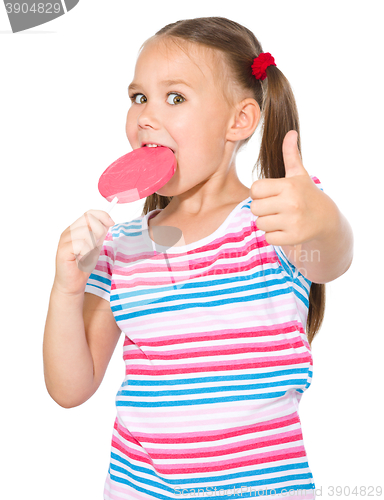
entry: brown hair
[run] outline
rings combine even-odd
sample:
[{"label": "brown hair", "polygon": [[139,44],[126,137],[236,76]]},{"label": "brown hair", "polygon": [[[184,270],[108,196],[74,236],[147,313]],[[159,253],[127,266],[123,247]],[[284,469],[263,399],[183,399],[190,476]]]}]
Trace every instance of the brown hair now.
[{"label": "brown hair", "polygon": [[[251,31],[238,23],[222,17],[204,17],[200,18],[181,20],[170,24],[158,31],[152,39],[165,39],[174,41],[183,40],[216,50],[224,59],[230,72],[231,78],[221,78],[222,82],[226,82],[227,88],[223,91],[227,95],[230,88],[250,91],[260,107],[263,119],[261,145],[258,159],[252,172],[258,167],[258,178],[278,178],[285,177],[285,168],[283,160],[282,147],[283,140],[288,131],[296,130],[298,134],[298,147],[301,154],[301,150],[298,111],[293,93],[288,81],[281,71],[275,66],[268,66],[267,71],[267,77],[264,81],[258,80],[253,76],[251,66],[254,59],[263,51],[262,46]],[[310,346],[323,321],[325,308],[325,284],[311,283],[309,298],[309,307],[306,328]],[[163,209],[168,205],[172,198],[159,195],[155,193],[146,198],[142,215],[156,209]],[[251,136],[241,142],[240,147],[247,143]]]}]

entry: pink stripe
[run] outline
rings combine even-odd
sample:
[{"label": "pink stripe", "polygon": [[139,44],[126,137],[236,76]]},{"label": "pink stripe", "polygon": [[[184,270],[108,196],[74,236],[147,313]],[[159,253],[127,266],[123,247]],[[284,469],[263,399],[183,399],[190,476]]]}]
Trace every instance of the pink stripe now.
[{"label": "pink stripe", "polygon": [[[273,296],[274,302],[272,303],[268,297],[258,299],[257,296],[265,294],[265,290],[260,290],[259,294],[253,292],[248,296],[252,299],[239,305],[239,303],[228,304],[215,306],[215,310],[221,307],[223,315],[245,313],[246,315],[243,322],[248,321],[250,316],[255,316],[256,311],[259,311],[256,318],[263,317],[268,317],[277,318],[286,316],[289,314],[297,313],[297,305],[295,299],[291,296],[286,295],[279,299]],[[170,312],[160,313],[163,315],[156,318],[156,323],[164,323],[169,322],[168,314],[182,314],[183,319],[196,318],[196,311],[201,306],[188,309],[183,309],[179,311],[176,309]],[[190,300],[190,304],[193,305],[193,301],[187,296],[197,292],[191,292],[190,294],[186,293],[180,295],[178,299],[173,299],[160,306],[155,305],[156,297],[153,297],[154,304],[154,314],[160,314],[155,309],[163,310],[172,306],[172,301],[176,306],[182,300]],[[130,313],[130,307],[115,311],[116,316]],[[208,304],[211,302],[216,302],[224,297],[221,295],[216,295],[210,300],[206,300],[203,304]],[[142,322],[142,317],[129,319],[129,324],[135,325],[135,322]],[[291,309],[286,309],[287,304],[293,307]],[[280,307],[284,308],[280,311],[274,310]],[[144,332],[150,332],[150,329],[144,329]],[[248,310],[251,302],[252,311]],[[234,298],[239,298],[239,295],[233,295]],[[267,312],[268,316],[261,314]],[[268,311],[270,308],[272,311]]]},{"label": "pink stripe", "polygon": [[[129,499],[134,498],[138,500],[148,500],[148,495],[138,492],[129,486],[128,485],[124,486],[120,486],[121,483],[112,482],[109,474],[108,474],[105,485],[104,492],[104,500],[108,499],[113,500],[125,500]],[[113,493],[121,493],[125,496],[118,496]],[[106,488],[108,484],[108,489]]]},{"label": "pink stripe", "polygon": [[[244,323],[248,325],[252,318],[249,314],[249,306],[244,305],[241,308],[231,309],[228,304],[226,307],[227,311],[220,310],[222,322],[226,322],[226,315],[242,314],[243,317],[236,318],[236,323],[240,325]],[[271,319],[278,320],[289,315],[292,317],[297,315],[297,308],[293,307],[292,309],[287,309],[283,312],[270,313],[266,312],[265,314],[260,313],[254,316],[253,320],[258,322],[267,321]],[[157,325],[160,327],[162,318],[164,323],[169,323],[170,316],[174,322],[177,318],[178,311],[176,309],[169,311],[164,310],[170,306],[165,304],[164,307],[157,307],[157,311],[153,313]],[[188,313],[188,308],[182,311],[183,315],[182,316],[183,320],[189,320],[196,324],[196,314],[203,308],[197,307],[191,307]],[[122,328],[127,328],[127,331],[131,330],[134,335],[134,328],[140,328],[139,323],[143,321],[143,317],[139,317],[136,324],[132,318],[126,323],[122,324]],[[207,329],[211,325],[218,325],[218,319],[209,321],[205,320],[198,323],[198,327]],[[129,314],[129,311],[118,313],[120,314]],[[120,321],[118,314],[116,312],[116,320]],[[141,333],[145,335],[146,331],[143,327],[143,329]],[[216,309],[215,313],[219,314]],[[165,327],[169,329],[169,326]]]},{"label": "pink stripe", "polygon": [[155,351],[145,350],[145,353],[137,350],[130,352],[126,352],[127,356],[124,355],[124,359],[139,359],[162,360],[166,360],[191,358],[211,356],[229,355],[233,355],[245,353],[280,351],[295,348],[297,349],[303,346],[301,338],[292,338],[292,339],[281,341],[257,344],[256,346],[249,344],[246,345],[242,344],[237,345],[215,346],[200,347],[200,348],[179,349],[172,351],[165,351],[159,352]]},{"label": "pink stripe", "polygon": [[[277,257],[275,253],[270,252],[262,254],[250,254],[250,251],[256,248],[254,244],[249,244],[246,250],[242,249],[240,251],[237,249],[220,251],[214,255],[208,255],[197,258],[192,261],[188,259],[184,261],[176,260],[172,260],[174,254],[167,255],[163,254],[161,260],[154,258],[149,259],[146,255],[141,256],[148,259],[141,264],[139,262],[134,268],[134,274],[131,266],[127,266],[123,261],[121,267],[117,260],[113,271],[117,282],[120,282],[118,276],[126,277],[137,274],[153,274],[157,272],[164,272],[164,269],[169,269],[169,266],[174,273],[179,273],[185,271],[192,272],[206,269],[209,275],[217,275],[218,264],[220,267],[220,274],[229,274],[233,271],[248,270],[255,267],[268,264],[273,264],[277,262]],[[221,262],[220,259],[234,259],[226,263]],[[241,260],[239,259],[248,256],[248,260]],[[144,264],[148,261],[148,265]],[[142,275],[139,279],[143,279]]]},{"label": "pink stripe", "polygon": [[[155,415],[147,410],[143,411],[135,407],[130,411],[124,411],[119,408],[118,412],[121,417],[127,417],[127,419],[134,417],[139,417],[143,419],[155,419],[153,423],[149,422],[145,422],[145,427],[149,428],[153,427],[158,429],[161,424],[161,429],[174,428],[176,423],[172,421],[159,423],[156,419],[158,415],[163,418],[168,416],[173,417],[181,416],[184,420],[186,416],[193,418],[196,415],[202,416],[206,414],[210,417],[216,413],[220,413],[243,412],[247,414],[251,411],[255,414],[246,417],[254,417],[257,411],[257,418],[262,418],[292,409],[291,403],[281,406],[269,408],[262,412],[258,408],[265,407],[265,401],[261,404],[255,404],[245,407],[237,404],[236,408],[232,407],[226,407],[218,409],[211,409],[209,405],[204,413],[204,405],[199,405],[199,408],[194,410],[190,407],[180,411],[168,411],[158,408],[157,410],[159,413]],[[196,420],[184,421],[183,419],[182,423],[183,427],[196,427]],[[245,417],[243,415],[238,417],[231,417],[230,422],[232,424],[239,422],[243,422]],[[215,418],[215,424],[223,424],[228,425],[228,417],[222,418]],[[198,421],[201,426],[208,425],[212,425],[212,418]],[[135,424],[132,421],[132,426]],[[295,411],[292,415],[296,414]]]},{"label": "pink stripe", "polygon": [[[259,337],[272,336],[282,334],[286,334],[299,331],[301,333],[305,333],[301,323],[297,321],[290,321],[279,324],[257,326],[240,329],[218,329],[215,331],[209,331],[209,340],[237,339]],[[162,335],[160,341],[157,337],[146,339],[137,338],[134,342],[126,336],[124,342],[135,344],[141,347],[148,346],[153,347],[167,345],[172,345],[180,343],[189,343],[207,341],[207,333],[190,333],[180,335]],[[166,321],[162,318],[159,318],[158,324]],[[283,306],[291,301],[289,300],[283,302]],[[140,335],[146,331],[140,330]],[[153,334],[153,329],[147,331]],[[209,325],[208,322],[204,322],[204,325]],[[213,320],[210,324],[216,324]]]},{"label": "pink stripe", "polygon": [[148,368],[144,365],[126,365],[126,376],[130,374],[141,375],[153,375],[151,376],[165,375],[208,372],[239,370],[262,368],[266,368],[278,366],[286,366],[300,364],[309,362],[311,357],[307,352],[298,354],[275,357],[277,356],[272,356],[264,361],[260,361],[244,362],[244,360],[231,360],[231,366],[225,361],[215,362],[197,363],[185,365],[171,366],[167,365],[163,367],[160,365],[155,368]]},{"label": "pink stripe", "polygon": [[[273,305],[265,298],[261,299],[256,297],[249,301],[241,304],[235,303],[231,303],[212,306],[212,311],[216,313],[219,308],[223,323],[226,319],[226,316],[239,315],[236,320],[237,324],[245,323],[249,324],[250,320],[259,323],[264,320],[277,319],[284,318],[288,316],[298,318],[297,322],[301,325],[297,311],[297,305],[291,296],[281,302],[276,301]],[[206,307],[205,304],[209,304],[220,300],[219,296],[205,302],[201,305],[197,306],[197,301],[191,301],[186,294],[176,301],[175,300],[159,305],[155,304],[156,298],[153,298],[153,311],[152,315],[156,318],[156,324],[169,323],[170,316],[173,318],[178,315],[182,316],[184,322],[192,318],[195,324],[196,318],[196,313]],[[120,319],[122,315],[130,314],[132,311],[128,307],[127,309],[117,310],[114,313],[117,320],[121,322],[123,329],[126,325],[130,330],[143,327],[142,334],[154,332],[144,327],[143,321],[145,321],[142,316],[134,317],[124,320]],[[217,324],[218,320],[205,320],[198,323],[200,328],[206,326]],[[180,299],[185,300],[190,307],[185,309],[179,310],[177,308]],[[292,307],[279,311],[274,309],[281,306],[289,305]],[[170,311],[165,309],[171,308],[175,308]]]},{"label": "pink stripe", "polygon": [[268,421],[268,422],[260,424],[260,423],[244,426],[236,427],[232,427],[228,430],[224,429],[217,431],[191,432],[180,437],[180,433],[167,433],[166,435],[153,433],[150,434],[138,432],[133,433],[140,442],[171,444],[204,442],[227,439],[235,436],[239,436],[259,432],[263,432],[267,430],[278,429],[299,423],[300,425],[300,421],[297,415],[293,416],[289,415]]},{"label": "pink stripe", "polygon": [[[296,320],[274,324],[273,328],[267,325],[249,325],[250,318],[246,318],[244,322],[249,324],[243,328],[220,329],[218,324],[212,321],[206,321],[200,324],[201,328],[207,328],[213,323],[217,328],[210,331],[196,332],[195,335],[188,333],[179,335],[165,336],[158,340],[158,332],[160,328],[156,331],[156,335],[151,338],[136,338],[132,337],[135,333],[135,326],[130,325],[134,331],[130,332],[130,337],[126,336],[125,342],[138,345],[141,347],[152,347],[182,343],[190,343],[211,340],[235,339],[239,338],[262,337],[270,337],[283,334],[298,333],[305,335],[301,322]],[[159,317],[158,325],[164,321]],[[164,331],[169,327],[164,325]],[[240,318],[235,321],[237,325]],[[153,330],[148,333],[153,335]],[[223,325],[225,325],[225,321],[222,321]],[[257,318],[260,318],[258,313]]]},{"label": "pink stripe", "polygon": [[184,448],[181,450],[173,449],[170,451],[166,449],[162,450],[155,448],[146,447],[146,450],[153,459],[171,459],[176,461],[178,459],[192,459],[212,457],[220,457],[224,455],[239,453],[266,447],[275,446],[296,441],[302,441],[302,434],[300,430],[301,429],[279,434],[262,438],[249,439],[245,441],[218,446],[211,446],[205,452],[205,448],[201,448],[197,450],[193,449]]},{"label": "pink stripe", "polygon": [[[297,316],[297,310],[290,296],[290,298],[275,303],[271,309],[287,305],[288,304],[292,305],[292,309],[286,310],[281,314],[277,312],[265,313],[267,305],[264,301],[260,304],[252,302],[252,317],[250,313],[249,305],[237,306],[233,308],[227,305],[225,310],[221,311],[224,326],[225,324],[226,315],[237,315],[236,324],[240,325],[243,323],[248,325],[243,331],[241,328],[235,330],[236,333],[244,331],[249,331],[249,322],[253,319],[255,325],[251,330],[255,332],[259,331],[264,332],[268,332],[268,325],[257,326],[262,320],[271,317],[277,319],[280,317],[291,315]],[[123,329],[127,324],[127,330],[134,342],[141,342],[141,345],[150,345],[151,340],[144,340],[141,338],[147,334],[153,336],[153,329],[145,328],[143,321],[143,317],[138,317],[137,319],[133,318],[121,324]],[[163,328],[169,330],[169,320],[177,318],[178,311],[174,310],[169,312],[156,313],[156,324],[160,330],[161,324],[166,324]],[[283,322],[280,325],[275,323],[271,330],[274,332],[285,333],[285,325],[296,325],[296,331],[298,328],[301,333],[304,333],[302,323],[298,319],[297,321]],[[181,310],[183,321],[193,320],[194,325],[196,322],[196,311],[200,308],[193,308]],[[198,323],[200,328],[211,329],[211,326],[218,326],[218,318]],[[134,339],[135,329],[140,330],[141,339]],[[186,339],[190,338],[194,334],[187,334],[176,338]],[[234,330],[223,330],[217,329],[217,332],[220,336],[222,332],[234,332]],[[130,311],[121,311],[117,314],[125,314]],[[208,335],[214,335],[217,333],[210,331]],[[174,336],[167,336],[166,338],[174,339]],[[213,308],[214,312],[218,309]]]},{"label": "pink stripe", "polygon": [[[285,336],[292,333],[297,333],[301,334],[301,339],[305,339],[306,335],[300,322],[296,321],[288,323],[282,323],[270,331],[267,326],[255,327],[249,327],[250,318],[240,318],[236,320],[236,325],[246,324],[246,328],[230,329],[220,329],[217,320],[205,321],[199,324],[199,328],[204,329],[207,333],[196,333],[194,338],[191,334],[181,335],[177,337],[167,337],[168,340],[160,341],[156,341],[157,336],[153,339],[143,339],[135,338],[135,330],[139,327],[135,325],[130,324],[130,338],[126,335],[124,341],[124,346],[136,344],[139,347],[153,347],[165,345],[173,345],[181,343],[204,342],[208,340],[218,341],[230,339],[241,339],[263,337],[271,337],[279,335]],[[162,319],[158,316],[157,327],[157,335],[162,331]],[[196,316],[188,315],[192,321],[196,321]],[[144,336],[146,332],[141,330],[140,334]],[[257,314],[257,320],[263,320]],[[211,331],[213,325],[217,330]],[[152,330],[149,334],[154,334]]]},{"label": "pink stripe", "polygon": [[156,465],[156,469],[159,473],[178,474],[185,474],[208,473],[233,469],[237,470],[239,468],[249,466],[253,466],[259,464],[277,462],[281,460],[286,460],[294,458],[306,457],[306,453],[303,446],[298,446],[280,451],[280,454],[278,451],[237,458],[233,459],[213,462],[211,459],[208,463],[200,464],[177,464],[177,469],[175,465],[159,464]]}]

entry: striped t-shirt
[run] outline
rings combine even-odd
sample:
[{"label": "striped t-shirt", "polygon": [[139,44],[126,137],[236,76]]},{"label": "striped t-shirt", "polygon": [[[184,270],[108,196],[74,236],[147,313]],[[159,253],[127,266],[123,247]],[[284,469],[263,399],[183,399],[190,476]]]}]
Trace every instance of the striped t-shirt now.
[{"label": "striped t-shirt", "polygon": [[[315,499],[315,486],[304,446],[298,405],[304,391],[310,386],[312,378],[312,356],[305,330],[309,303],[310,282],[288,260],[281,247],[268,244],[264,232],[257,228],[257,217],[250,211],[251,197],[237,205],[216,232],[198,241],[183,246],[161,247],[150,238],[147,221],[161,210],[154,210],[129,222],[117,224],[109,229],[97,264],[84,289],[109,301],[116,321],[125,336],[123,351],[126,375],[116,395],[116,415],[111,444],[110,463],[104,489],[104,500],[186,499],[216,497],[227,500],[263,496],[270,500],[285,498]],[[321,190],[320,180],[311,176]]]}]

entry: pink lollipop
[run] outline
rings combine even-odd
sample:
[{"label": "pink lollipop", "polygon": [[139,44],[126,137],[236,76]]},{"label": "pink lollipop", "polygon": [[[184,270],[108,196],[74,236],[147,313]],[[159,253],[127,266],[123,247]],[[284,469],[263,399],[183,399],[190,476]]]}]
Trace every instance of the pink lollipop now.
[{"label": "pink lollipop", "polygon": [[113,202],[108,211],[109,214],[116,203],[127,203],[139,200],[152,194],[168,182],[168,180],[175,174],[177,164],[175,156],[171,149],[163,146],[155,147],[141,147],[119,158],[106,169],[99,179],[98,187],[100,194],[109,201]]}]

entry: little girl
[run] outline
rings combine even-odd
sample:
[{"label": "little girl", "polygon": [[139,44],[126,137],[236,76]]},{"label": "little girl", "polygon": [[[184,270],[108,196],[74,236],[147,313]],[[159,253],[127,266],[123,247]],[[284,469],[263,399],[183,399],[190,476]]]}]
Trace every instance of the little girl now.
[{"label": "little girl", "polygon": [[[132,148],[165,146],[173,150],[177,160],[176,173],[161,189],[146,199],[142,215],[129,222],[115,224],[104,211],[90,210],[62,233],[56,257],[56,269],[44,337],[44,366],[47,391],[59,405],[69,408],[80,405],[94,394],[101,382],[120,335],[123,331],[126,375],[116,396],[117,413],[113,430],[109,468],[105,483],[104,500],[167,499],[219,496],[224,499],[257,497],[315,499],[315,484],[307,459],[297,405],[312,379],[312,358],[310,345],[324,318],[325,284],[343,274],[351,264],[353,243],[351,228],[332,200],[324,193],[317,178],[309,175],[301,163],[298,114],[290,85],[269,53],[264,53],[259,42],[247,28],[221,17],[182,20],[165,27],[143,44],[128,93],[132,103],[127,115],[126,132]],[[250,138],[263,119],[259,178],[250,188],[242,184],[236,174],[236,153]],[[181,236],[173,241],[169,229],[178,229]],[[78,265],[87,253],[88,269]]]}]

